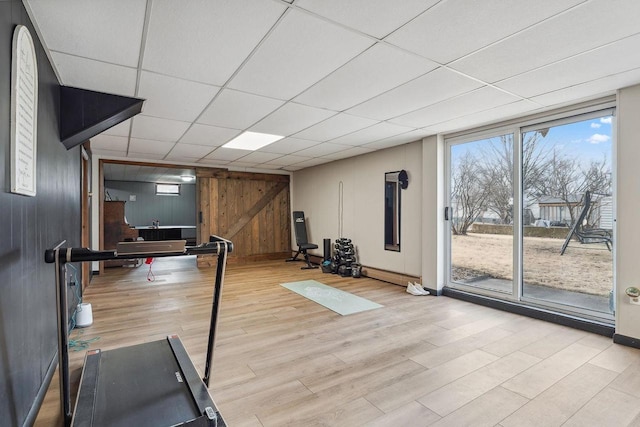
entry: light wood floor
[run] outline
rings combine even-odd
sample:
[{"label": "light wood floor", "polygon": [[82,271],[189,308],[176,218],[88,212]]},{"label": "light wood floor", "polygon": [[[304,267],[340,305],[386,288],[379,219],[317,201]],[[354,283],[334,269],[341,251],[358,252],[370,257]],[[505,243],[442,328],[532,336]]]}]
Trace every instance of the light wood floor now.
[{"label": "light wood floor", "polygon": [[[640,426],[640,350],[614,344],[608,338],[444,297],[420,297],[407,294],[402,287],[370,279],[347,279],[313,270],[299,270],[302,264],[279,261],[228,266],[214,362],[211,393],[230,426],[301,426],[324,425],[347,426],[561,426]],[[101,337],[91,348],[109,349],[163,338],[168,334],[179,333],[197,368],[203,371],[210,306],[212,269],[196,269],[194,258],[158,259],[153,265],[156,282],[146,282],[147,267],[109,269],[105,275],[95,278],[83,298],[93,306],[94,325],[81,330],[81,338]],[[311,278],[385,305],[381,308],[344,317],[283,288],[278,284]],[[59,425],[57,379],[53,381],[36,426]],[[72,376],[77,384],[82,364],[83,352],[71,353]]]}]

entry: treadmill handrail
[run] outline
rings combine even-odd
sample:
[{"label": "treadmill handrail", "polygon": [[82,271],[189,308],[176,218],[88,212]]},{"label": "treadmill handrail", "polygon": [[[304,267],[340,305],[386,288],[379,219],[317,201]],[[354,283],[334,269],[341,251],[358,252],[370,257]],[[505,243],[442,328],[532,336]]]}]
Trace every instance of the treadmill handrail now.
[{"label": "treadmill handrail", "polygon": [[[154,252],[118,255],[117,251],[113,250],[94,250],[87,248],[63,248],[58,252],[61,262],[78,262],[101,261],[109,260],[156,257],[162,257],[190,255],[218,254],[221,250],[223,241],[227,243],[226,253],[231,253],[233,249],[233,244],[228,240],[220,238],[218,240],[201,244],[196,246],[186,246],[184,252],[164,252],[160,253]],[[55,263],[55,250],[49,249],[45,251],[45,263]]]}]

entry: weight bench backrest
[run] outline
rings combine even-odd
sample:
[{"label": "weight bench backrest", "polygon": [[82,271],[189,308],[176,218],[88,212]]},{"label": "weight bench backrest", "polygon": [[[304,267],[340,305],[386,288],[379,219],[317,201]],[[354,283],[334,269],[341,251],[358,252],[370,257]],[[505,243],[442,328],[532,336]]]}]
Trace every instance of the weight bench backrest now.
[{"label": "weight bench backrest", "polygon": [[305,218],[303,211],[293,211],[294,232],[295,230],[296,244],[299,246],[309,243],[307,234]]}]

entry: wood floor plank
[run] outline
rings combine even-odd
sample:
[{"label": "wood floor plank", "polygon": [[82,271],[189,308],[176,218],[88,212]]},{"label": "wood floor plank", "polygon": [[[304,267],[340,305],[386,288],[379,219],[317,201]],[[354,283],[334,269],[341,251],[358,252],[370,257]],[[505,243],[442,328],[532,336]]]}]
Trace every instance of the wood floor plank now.
[{"label": "wood floor plank", "polygon": [[[606,368],[612,371],[611,387],[599,394],[605,397],[620,393],[637,398],[633,388],[638,383],[635,366],[640,366],[640,351],[611,344],[611,340],[536,320],[445,297],[418,297],[407,294],[404,287],[366,278],[345,278],[315,270],[300,270],[301,264],[281,260],[227,265],[213,364],[210,392],[230,426],[265,427],[275,426],[442,425],[496,425],[521,408],[520,413],[535,417],[545,411],[545,405],[524,405],[536,395],[542,403],[572,398],[564,393],[568,373],[595,370]],[[83,296],[93,306],[94,324],[71,334],[74,339],[100,338],[88,347],[110,349],[164,338],[167,334],[178,333],[199,372],[203,372],[210,316],[215,268],[197,268],[195,257],[159,258],[151,265],[157,281],[147,282],[148,267],[105,269],[105,274],[95,277]],[[383,305],[378,309],[342,316],[284,288],[279,284],[303,280],[315,280]],[[51,384],[35,426],[61,426],[57,378]],[[70,352],[72,396],[76,393],[85,351]],[[587,410],[568,405],[561,411],[563,419],[585,420],[590,415]],[[619,408],[621,421],[637,416],[634,408]],[[515,375],[535,356],[542,361]],[[466,388],[464,377],[475,380],[475,386]],[[445,417],[425,407],[430,404]],[[536,385],[535,393],[525,391]]]}]

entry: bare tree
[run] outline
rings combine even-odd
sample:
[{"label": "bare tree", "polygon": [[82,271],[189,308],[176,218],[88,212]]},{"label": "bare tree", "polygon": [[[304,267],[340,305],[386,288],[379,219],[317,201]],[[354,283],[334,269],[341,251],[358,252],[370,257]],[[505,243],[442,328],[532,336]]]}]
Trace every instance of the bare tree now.
[{"label": "bare tree", "polygon": [[490,189],[482,183],[479,178],[482,174],[481,168],[479,163],[475,156],[469,152],[467,152],[461,156],[453,167],[451,183],[452,181],[451,198],[453,206],[452,230],[455,235],[466,235],[469,228],[479,215],[480,215],[487,209],[486,204]]},{"label": "bare tree", "polygon": [[[610,166],[605,155],[601,161],[591,161],[588,167],[581,170],[581,184],[578,190],[582,192],[590,191],[594,200],[598,200],[603,196],[607,196],[612,194],[612,175]],[[592,203],[586,216],[587,222],[587,226],[591,226],[599,222],[599,203]]]},{"label": "bare tree", "polygon": [[[514,145],[512,135],[508,134],[492,139],[482,154],[482,173],[480,178],[486,186],[490,188],[487,204],[487,208],[498,216],[503,224],[509,224],[513,219],[513,205],[514,187],[513,182],[514,168],[513,164],[514,152]],[[544,176],[547,169],[549,154],[549,150],[541,146],[542,137],[546,134],[546,130],[524,133],[524,139],[522,155],[523,173],[523,186],[529,193],[533,193],[537,196],[544,185]],[[530,206],[524,206],[525,210]]]}]

